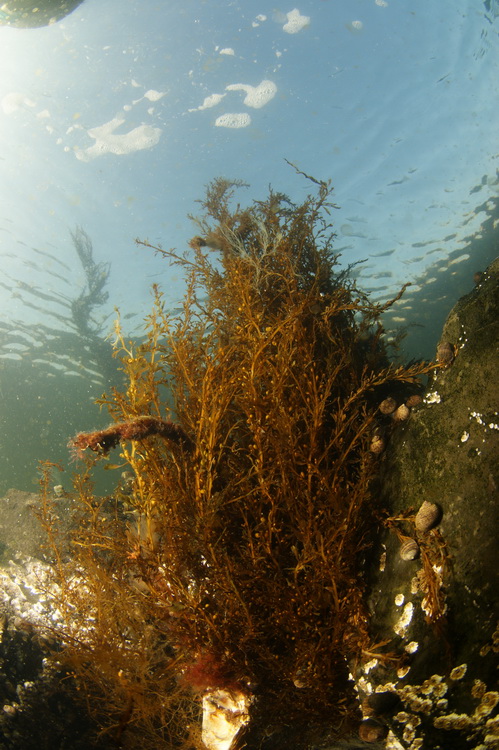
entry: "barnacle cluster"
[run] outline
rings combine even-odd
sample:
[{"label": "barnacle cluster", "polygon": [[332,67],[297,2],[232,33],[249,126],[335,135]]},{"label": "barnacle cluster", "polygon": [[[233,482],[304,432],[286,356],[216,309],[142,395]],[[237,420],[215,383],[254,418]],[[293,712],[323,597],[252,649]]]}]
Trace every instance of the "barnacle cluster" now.
[{"label": "barnacle cluster", "polygon": [[[316,191],[299,206],[275,191],[247,208],[231,207],[235,184],[220,179],[209,185],[196,235],[185,255],[155,247],[164,258],[183,267],[188,285],[181,314],[169,314],[157,288],[145,339],[139,346],[125,339],[117,323],[115,352],[127,380],[126,388],[101,399],[115,422],[106,430],[76,436],[72,444],[80,453],[90,447],[87,470],[76,477],[75,503],[79,517],[68,553],[62,552],[50,506],[50,493],[45,491],[42,512],[59,577],[62,651],[104,728],[124,747],[170,747],[200,747],[201,697],[211,712],[216,695],[243,707],[244,724],[271,732],[283,723],[325,721],[345,733],[360,719],[346,663],[373,652],[364,600],[367,550],[380,521],[379,508],[370,490],[379,463],[370,446],[383,396],[431,371],[426,364],[392,365],[384,345],[380,315],[391,303],[376,305],[355,285],[349,269],[340,270],[332,246],[330,183],[313,180]],[[121,452],[114,469],[126,477],[112,498],[95,497],[91,481],[92,462],[106,461],[112,448]],[[379,730],[364,724],[365,734]]]},{"label": "barnacle cluster", "polygon": [[442,748],[457,739],[467,747],[473,747],[482,750],[497,746],[499,739],[499,717],[494,714],[499,701],[499,692],[488,690],[482,680],[475,680],[468,699],[471,708],[468,713],[451,709],[453,698],[453,683],[460,681],[466,672],[466,664],[454,668],[447,679],[436,673],[419,685],[407,685],[396,690],[395,694],[399,697],[404,709],[397,712],[393,717],[393,726],[402,728],[401,735],[408,748],[415,750],[425,747],[425,729],[430,725],[435,730],[441,730],[441,734],[431,736],[440,738]]}]

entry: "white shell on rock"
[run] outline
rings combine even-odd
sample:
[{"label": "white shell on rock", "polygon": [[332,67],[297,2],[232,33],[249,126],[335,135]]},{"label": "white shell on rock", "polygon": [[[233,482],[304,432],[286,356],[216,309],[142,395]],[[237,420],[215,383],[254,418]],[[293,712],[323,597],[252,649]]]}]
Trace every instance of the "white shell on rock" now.
[{"label": "white shell on rock", "polygon": [[394,421],[405,421],[410,416],[410,411],[409,407],[402,403],[391,415]]},{"label": "white shell on rock", "polygon": [[378,454],[382,453],[385,448],[385,441],[383,437],[379,435],[374,435],[371,441],[369,451],[374,454]]}]

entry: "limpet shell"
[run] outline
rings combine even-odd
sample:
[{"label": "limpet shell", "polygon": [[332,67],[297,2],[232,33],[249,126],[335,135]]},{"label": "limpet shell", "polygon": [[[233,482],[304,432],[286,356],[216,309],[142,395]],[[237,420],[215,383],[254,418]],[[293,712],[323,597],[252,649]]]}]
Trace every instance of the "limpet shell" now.
[{"label": "limpet shell", "polygon": [[415,539],[408,539],[402,543],[399,550],[399,554],[402,559],[408,561],[413,560],[417,558],[419,554],[419,546]]},{"label": "limpet shell", "polygon": [[397,403],[395,399],[391,397],[387,397],[380,403],[379,408],[380,412],[384,414],[390,414],[395,411],[397,407]]},{"label": "limpet shell", "polygon": [[385,448],[385,442],[384,438],[380,435],[374,435],[372,439],[370,444],[369,451],[374,454],[378,454],[382,453]]},{"label": "limpet shell", "polygon": [[405,401],[406,406],[410,408],[421,404],[423,400],[422,396],[417,394],[413,394],[407,398],[406,403]]},{"label": "limpet shell", "polygon": [[388,728],[385,726],[371,719],[367,719],[361,723],[359,727],[359,738],[368,743],[374,743],[384,739],[388,733]]},{"label": "limpet shell", "polygon": [[392,417],[394,421],[403,421],[407,420],[410,414],[410,409],[404,404],[402,404],[393,412]]},{"label": "limpet shell", "polygon": [[435,527],[440,522],[442,515],[441,509],[437,504],[426,501],[424,501],[420,507],[415,517],[415,525],[417,532],[424,533]]}]

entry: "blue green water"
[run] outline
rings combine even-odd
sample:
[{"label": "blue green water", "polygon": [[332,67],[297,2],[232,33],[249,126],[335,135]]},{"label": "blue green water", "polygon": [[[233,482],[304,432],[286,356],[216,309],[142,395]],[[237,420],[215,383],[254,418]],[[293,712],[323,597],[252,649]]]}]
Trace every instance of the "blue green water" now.
[{"label": "blue green water", "polygon": [[[55,23],[37,28],[0,27],[0,426],[0,488],[31,489],[38,458],[67,459],[66,441],[76,431],[108,420],[92,403],[115,377],[104,341],[118,305],[127,331],[138,337],[151,304],[150,284],[159,283],[169,306],[175,309],[184,292],[180,272],[133,242],[136,236],[183,250],[196,230],[186,216],[196,211],[205,186],[215,175],[244,180],[250,186],[241,193],[242,202],[263,197],[270,184],[299,202],[311,187],[285,162],[286,158],[307,173],[333,182],[338,210],[334,212],[337,248],[345,263],[366,260],[355,268],[359,284],[381,302],[396,294],[403,283],[413,284],[384,321],[389,332],[407,325],[406,356],[431,357],[443,322],[455,301],[473,288],[473,273],[484,268],[497,253],[499,120],[498,0],[325,0],[276,7],[273,3],[129,0],[85,0],[74,11]],[[84,294],[88,279],[69,233],[81,225],[92,241],[95,264],[109,265],[108,298],[92,309],[93,324],[85,334],[75,323],[73,304]]]}]

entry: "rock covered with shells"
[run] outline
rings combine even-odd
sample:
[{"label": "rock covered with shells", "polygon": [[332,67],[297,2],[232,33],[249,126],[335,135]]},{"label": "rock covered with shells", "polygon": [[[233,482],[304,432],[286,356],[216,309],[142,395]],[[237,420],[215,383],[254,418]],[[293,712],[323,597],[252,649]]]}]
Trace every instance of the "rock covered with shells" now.
[{"label": "rock covered with shells", "polygon": [[419,406],[424,401],[421,394],[413,392],[395,395],[389,395],[382,399],[379,403],[376,410],[378,418],[377,423],[373,431],[369,451],[373,454],[378,456],[384,453],[392,430],[396,425],[405,423],[409,419],[412,409]]},{"label": "rock covered with shells", "polygon": [[[497,406],[497,343],[499,339],[499,259],[483,273],[479,285],[458,303],[448,317],[439,345],[438,358],[441,364],[417,409],[407,404],[412,411],[403,428],[394,428],[382,457],[382,477],[376,489],[381,505],[388,504],[391,521],[378,541],[373,560],[369,600],[373,638],[376,643],[390,642],[385,649],[400,656],[397,662],[369,656],[361,667],[352,666],[361,701],[364,718],[386,725],[404,747],[445,747],[462,748],[499,746],[499,721],[495,718],[499,705],[496,675],[499,648],[498,607],[499,571],[496,558],[499,497],[499,410]],[[402,703],[392,714],[378,716],[369,703],[376,695],[392,690]],[[432,618],[431,596],[441,605],[439,617]],[[411,560],[406,553],[417,545],[419,554]],[[380,419],[393,419],[389,414],[384,416],[378,408]]]}]

